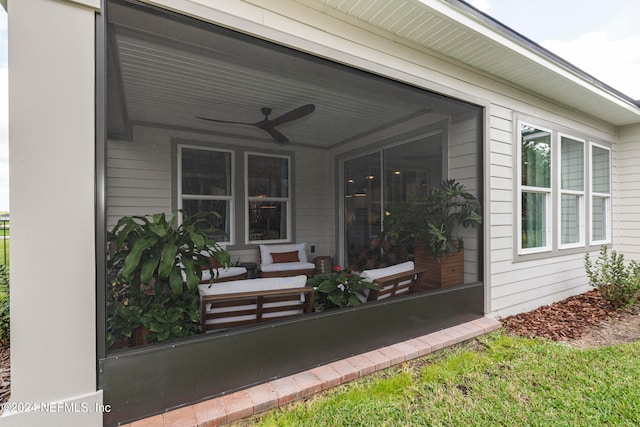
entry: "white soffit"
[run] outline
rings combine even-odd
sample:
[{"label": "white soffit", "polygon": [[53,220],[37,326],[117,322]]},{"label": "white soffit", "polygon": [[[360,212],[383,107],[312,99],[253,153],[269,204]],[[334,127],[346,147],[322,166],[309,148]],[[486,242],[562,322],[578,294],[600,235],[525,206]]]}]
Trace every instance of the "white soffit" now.
[{"label": "white soffit", "polygon": [[616,125],[622,125],[640,122],[640,107],[628,97],[614,90],[532,42],[456,0],[314,0],[319,3],[391,34],[399,41],[403,40],[422,47],[505,81],[512,85]]}]

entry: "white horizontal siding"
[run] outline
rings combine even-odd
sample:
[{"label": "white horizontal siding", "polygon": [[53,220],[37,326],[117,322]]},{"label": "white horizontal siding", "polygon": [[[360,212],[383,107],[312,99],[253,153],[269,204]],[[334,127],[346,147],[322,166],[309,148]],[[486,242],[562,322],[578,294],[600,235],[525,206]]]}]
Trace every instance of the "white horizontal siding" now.
[{"label": "white horizontal siding", "polygon": [[168,214],[171,210],[171,188],[170,149],[169,144],[139,141],[135,142],[109,141],[107,145],[106,189],[107,199],[106,203],[107,211],[107,229],[112,229],[120,217],[132,215],[145,215],[163,212]]},{"label": "white horizontal siding", "polygon": [[315,256],[330,256],[335,257],[336,226],[335,222],[337,208],[334,183],[335,177],[335,168],[333,158],[325,151],[308,149],[299,151],[296,155],[295,190],[295,201],[296,237],[297,242],[306,242],[308,246],[307,250],[308,254],[312,244],[316,246]]},{"label": "white horizontal siding", "polygon": [[[449,134],[448,154],[449,158],[449,178],[455,179],[465,186],[468,191],[478,197],[478,162],[477,149],[478,123],[475,117],[464,121],[451,123]],[[460,229],[459,231],[464,243],[464,261],[465,283],[475,282],[481,279],[478,274],[479,268],[478,264],[479,250],[478,229]]]},{"label": "white horizontal siding", "polygon": [[619,140],[613,155],[617,174],[614,183],[614,246],[617,251],[624,254],[626,258],[640,260],[640,125],[627,126],[620,129]]},{"label": "white horizontal siding", "polygon": [[[171,139],[202,141],[202,135],[194,135],[176,131],[137,127],[132,141],[109,141],[107,145],[106,191],[107,197],[107,229],[112,229],[120,217],[132,215],[145,215],[163,212],[169,215],[172,209],[172,181],[171,161],[173,153],[171,153]],[[333,183],[335,172],[334,162],[326,151],[303,148],[295,148],[290,152],[295,152],[294,178],[295,233],[297,241],[316,245],[316,255],[335,256],[335,189]],[[232,262],[258,262],[258,253],[256,248],[230,250]],[[264,144],[251,147],[249,142],[246,148],[252,151],[266,150]],[[238,243],[243,240],[243,236],[237,236]],[[268,146],[266,152],[273,148]]]},{"label": "white horizontal siding", "polygon": [[517,176],[515,166],[518,159],[514,159],[518,135],[514,135],[514,121],[516,111],[540,116],[539,120],[560,123],[564,126],[599,137],[611,139],[609,128],[598,129],[596,125],[583,123],[570,120],[564,120],[550,111],[542,112],[525,104],[525,101],[534,102],[525,96],[521,100],[514,102],[510,101],[514,109],[510,109],[504,106],[492,105],[490,109],[489,126],[489,185],[490,235],[489,252],[490,266],[489,287],[490,302],[488,310],[492,315],[504,316],[532,309],[584,291],[588,288],[588,280],[585,273],[583,254],[561,255],[524,261],[516,259],[515,236],[516,232],[515,209]]}]

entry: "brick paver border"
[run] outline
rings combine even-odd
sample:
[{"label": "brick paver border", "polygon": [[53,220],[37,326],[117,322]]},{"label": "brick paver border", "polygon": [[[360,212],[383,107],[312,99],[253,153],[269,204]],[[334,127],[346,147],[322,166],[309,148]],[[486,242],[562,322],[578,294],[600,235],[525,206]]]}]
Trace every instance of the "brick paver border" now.
[{"label": "brick paver border", "polygon": [[221,426],[277,407],[312,395],[319,392],[387,368],[493,331],[501,327],[501,323],[494,319],[484,317],[469,322],[406,341],[388,346],[314,368],[300,373],[278,379],[243,390],[130,423],[123,427],[210,427]]}]

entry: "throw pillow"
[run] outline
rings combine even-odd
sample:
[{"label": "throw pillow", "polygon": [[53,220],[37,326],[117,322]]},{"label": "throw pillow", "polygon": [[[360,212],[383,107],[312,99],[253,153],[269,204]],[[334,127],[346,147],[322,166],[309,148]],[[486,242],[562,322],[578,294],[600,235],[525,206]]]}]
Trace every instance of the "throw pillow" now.
[{"label": "throw pillow", "polygon": [[298,251],[291,251],[293,252],[271,253],[271,254],[273,261],[273,263],[280,263],[299,262]]}]

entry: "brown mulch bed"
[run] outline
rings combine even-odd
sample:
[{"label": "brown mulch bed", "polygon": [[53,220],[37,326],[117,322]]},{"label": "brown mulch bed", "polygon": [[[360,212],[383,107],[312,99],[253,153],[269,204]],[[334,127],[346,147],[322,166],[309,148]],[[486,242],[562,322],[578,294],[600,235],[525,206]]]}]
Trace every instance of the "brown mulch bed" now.
[{"label": "brown mulch bed", "polygon": [[599,291],[594,290],[545,306],[540,307],[532,311],[507,317],[501,320],[507,331],[514,334],[530,337],[541,337],[556,340],[578,339],[589,329],[601,324],[605,321],[620,315],[607,301],[602,298]]},{"label": "brown mulch bed", "polygon": [[530,337],[540,337],[558,341],[562,341],[578,347],[594,347],[635,341],[640,339],[640,311],[637,306],[627,310],[616,310],[610,303],[603,299],[599,291],[593,290],[534,310],[501,319],[503,325],[507,333]]}]

